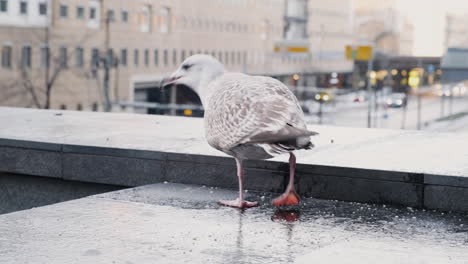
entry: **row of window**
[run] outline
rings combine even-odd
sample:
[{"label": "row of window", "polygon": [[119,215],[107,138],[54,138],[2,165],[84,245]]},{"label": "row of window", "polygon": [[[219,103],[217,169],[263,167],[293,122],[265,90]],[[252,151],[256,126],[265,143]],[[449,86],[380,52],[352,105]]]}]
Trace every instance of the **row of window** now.
[{"label": "row of window", "polygon": [[[84,6],[77,6],[75,10],[76,10],[75,13],[76,19],[84,20],[87,16],[92,20],[97,19],[97,8],[95,7],[89,7],[88,11],[88,15],[86,15],[86,10]],[[61,18],[68,18],[69,16],[69,9],[67,5],[61,4],[59,7],[59,14]],[[126,11],[122,11],[122,14],[126,14],[128,13]],[[127,19],[126,20],[122,20],[126,22],[129,20]],[[124,17],[128,18],[127,14],[126,16]],[[112,12],[112,17],[113,15],[113,10]]]},{"label": "row of window", "polygon": [[[173,65],[177,65],[187,57],[197,53],[202,53],[202,51],[186,50],[180,50],[175,49],[171,50],[165,49],[161,51],[157,49],[152,50],[146,49],[141,50],[135,48],[132,52],[134,66],[139,66],[141,57],[141,63],[147,67],[151,65],[159,66],[161,62],[164,66]],[[76,47],[73,51],[69,51],[67,47],[60,47],[56,53],[52,55],[49,47],[44,46],[40,48],[40,67],[49,67],[51,60],[61,67],[69,67],[69,61],[74,59],[74,67],[84,67],[85,63],[85,49],[81,47]],[[90,65],[95,67],[111,58],[114,65],[117,64],[124,67],[130,63],[130,53],[128,49],[120,49],[119,54],[115,54],[114,49],[109,49],[108,54],[101,54],[100,50],[94,47],[90,51]],[[211,52],[205,51],[204,54],[209,54],[216,57],[226,65],[245,64],[247,59],[247,51],[213,51]],[[29,69],[32,65],[32,46],[23,46],[21,50],[19,62],[20,67]],[[1,66],[4,68],[12,68],[13,55],[13,49],[11,45],[4,45],[1,50]]]},{"label": "row of window", "polygon": [[[27,0],[20,0],[19,3],[19,14],[22,15],[27,15],[29,11],[29,4]],[[38,15],[42,16],[46,16],[48,7],[46,2],[39,2],[38,5]],[[7,0],[0,0],[0,13],[4,13],[8,12],[9,8],[9,1]]]},{"label": "row of window", "polygon": [[[152,28],[151,25],[153,19],[158,24],[160,32],[167,33],[171,31],[171,27],[175,27],[179,23],[183,29],[197,29],[224,32],[257,32],[265,34],[270,31],[275,31],[280,32],[280,28],[274,28],[268,20],[264,20],[261,25],[251,25],[239,23],[232,21],[222,21],[214,19],[206,19],[183,16],[172,16],[171,8],[165,7],[161,8],[159,16],[152,14],[152,10],[151,6],[144,6],[141,11],[136,14],[137,18],[137,22],[142,32],[150,32]],[[79,5],[75,7],[75,18],[81,20],[88,18],[91,20],[96,20],[98,15],[98,10],[96,6],[91,6],[87,8]],[[69,13],[69,6],[64,4],[59,4],[59,17],[65,19],[71,17]],[[19,3],[19,11],[21,15],[28,15],[28,4],[27,0],[21,0]],[[39,2],[38,12],[41,17],[47,15],[48,7],[46,2]],[[130,14],[127,10],[120,9],[120,21],[124,23],[128,23]],[[117,17],[114,9],[107,9],[107,19],[111,22],[117,22]],[[0,12],[8,12],[8,0],[0,0]]]}]

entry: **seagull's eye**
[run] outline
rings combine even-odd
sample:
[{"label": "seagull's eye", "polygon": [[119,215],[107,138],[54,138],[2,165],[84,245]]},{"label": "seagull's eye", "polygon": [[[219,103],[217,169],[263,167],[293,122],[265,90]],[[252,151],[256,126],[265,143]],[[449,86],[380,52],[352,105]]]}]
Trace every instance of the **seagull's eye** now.
[{"label": "seagull's eye", "polygon": [[189,69],[194,65],[190,64],[184,64],[183,66],[182,64],[182,69],[187,70]]}]

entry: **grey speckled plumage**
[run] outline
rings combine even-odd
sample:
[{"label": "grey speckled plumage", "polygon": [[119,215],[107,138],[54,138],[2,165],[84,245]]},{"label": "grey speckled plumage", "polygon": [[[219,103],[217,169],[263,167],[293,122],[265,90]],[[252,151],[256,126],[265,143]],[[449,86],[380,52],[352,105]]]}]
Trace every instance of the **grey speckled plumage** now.
[{"label": "grey speckled plumage", "polygon": [[236,161],[237,171],[239,182],[239,198],[235,200],[221,200],[220,204],[240,208],[258,206],[257,202],[245,201],[243,197],[243,183],[244,173],[242,159],[268,159],[278,154],[289,153],[290,177],[285,192],[271,202],[277,206],[299,204],[300,198],[294,189],[294,176],[296,161],[293,151],[299,149],[308,149],[313,146],[309,137],[318,133],[306,130],[303,112],[297,99],[285,85],[273,78],[261,76],[251,76],[239,73],[226,73],[224,67],[219,61],[209,55],[195,55],[186,59],[181,65],[164,84],[182,84],[191,88],[199,95],[205,110],[205,133],[208,143],[213,147],[234,157]]},{"label": "grey speckled plumage", "polygon": [[228,154],[243,159],[265,159],[270,158],[277,154],[287,153],[297,149],[308,148],[313,146],[310,142],[310,136],[316,133],[307,131],[303,112],[297,99],[285,85],[273,78],[260,76],[251,76],[239,73],[225,73],[209,83],[209,94],[205,94],[208,98],[205,116],[205,133],[208,143],[215,148]]}]

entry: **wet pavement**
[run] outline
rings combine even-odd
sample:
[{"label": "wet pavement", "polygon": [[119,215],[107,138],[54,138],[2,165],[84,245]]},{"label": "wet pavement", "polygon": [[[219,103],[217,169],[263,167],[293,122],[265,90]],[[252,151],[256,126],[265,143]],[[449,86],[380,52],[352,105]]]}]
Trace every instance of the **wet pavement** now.
[{"label": "wet pavement", "polygon": [[216,200],[237,197],[236,191],[199,186],[175,184],[155,184],[81,199],[0,216],[0,263],[210,263],[468,263],[468,216],[454,213],[418,210],[411,208],[396,208],[387,206],[319,200],[310,198],[303,200],[301,206],[279,210],[270,205],[272,193],[246,193],[247,197],[260,202],[262,206],[242,211],[217,205]]}]

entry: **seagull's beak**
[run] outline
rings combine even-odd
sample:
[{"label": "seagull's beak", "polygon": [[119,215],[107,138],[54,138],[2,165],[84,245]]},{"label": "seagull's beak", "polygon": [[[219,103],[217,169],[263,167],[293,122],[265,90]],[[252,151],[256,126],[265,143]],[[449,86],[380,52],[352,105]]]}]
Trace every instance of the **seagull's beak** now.
[{"label": "seagull's beak", "polygon": [[181,77],[182,76],[173,76],[165,78],[164,78],[161,80],[160,87],[163,88],[169,85],[176,84],[177,82]]}]

